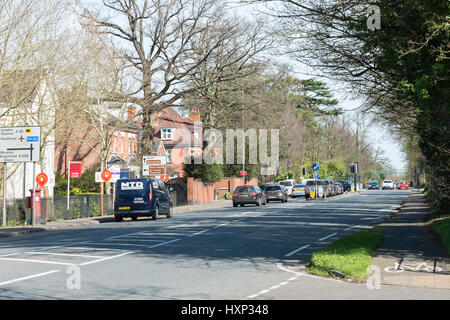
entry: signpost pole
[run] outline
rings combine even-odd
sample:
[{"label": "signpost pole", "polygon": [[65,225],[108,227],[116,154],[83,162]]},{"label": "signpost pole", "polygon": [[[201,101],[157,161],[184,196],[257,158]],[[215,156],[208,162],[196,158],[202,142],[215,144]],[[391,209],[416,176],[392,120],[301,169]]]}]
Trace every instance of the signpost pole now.
[{"label": "signpost pole", "polygon": [[5,228],[6,226],[6,188],[6,163],[3,163],[3,171],[2,180],[3,180],[2,184],[3,188],[3,222],[2,224]]},{"label": "signpost pole", "polygon": [[35,200],[36,202],[35,198],[36,194],[35,193],[35,184],[34,180],[36,175],[35,172],[35,168],[36,164],[37,163],[33,162],[33,183],[32,206],[31,223],[34,227],[35,223]]},{"label": "signpost pole", "polygon": [[70,197],[70,161],[68,161],[68,177],[67,194],[67,211],[71,210],[70,209],[69,207]]}]

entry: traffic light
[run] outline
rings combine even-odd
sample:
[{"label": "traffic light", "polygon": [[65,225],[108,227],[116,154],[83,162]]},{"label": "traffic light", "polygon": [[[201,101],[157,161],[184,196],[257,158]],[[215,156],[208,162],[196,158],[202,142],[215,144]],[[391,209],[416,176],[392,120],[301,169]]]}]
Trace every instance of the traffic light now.
[{"label": "traffic light", "polygon": [[302,175],[305,176],[306,174],[306,167],[303,167],[302,170]]},{"label": "traffic light", "polygon": [[352,164],[350,166],[350,171],[351,173],[355,173],[356,171],[355,170],[355,166],[356,165]]}]

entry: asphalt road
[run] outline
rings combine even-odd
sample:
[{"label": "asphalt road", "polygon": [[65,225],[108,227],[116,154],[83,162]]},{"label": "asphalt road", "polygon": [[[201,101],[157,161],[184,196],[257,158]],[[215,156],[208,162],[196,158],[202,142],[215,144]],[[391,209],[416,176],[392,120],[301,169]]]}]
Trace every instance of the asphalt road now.
[{"label": "asphalt road", "polygon": [[291,199],[286,203],[272,203],[259,207],[251,206],[232,208],[214,209],[177,214],[171,220],[163,217],[156,221],[141,218],[137,221],[114,222],[62,230],[36,233],[0,240],[0,299],[177,299],[181,300],[278,299],[450,299],[450,290],[444,290],[382,286],[379,290],[369,290],[365,284],[356,284],[310,276],[301,272],[301,267],[310,257],[313,252],[344,235],[376,224],[390,216],[408,195],[409,191],[367,191],[361,194],[347,195],[323,201],[306,201],[302,198]]}]

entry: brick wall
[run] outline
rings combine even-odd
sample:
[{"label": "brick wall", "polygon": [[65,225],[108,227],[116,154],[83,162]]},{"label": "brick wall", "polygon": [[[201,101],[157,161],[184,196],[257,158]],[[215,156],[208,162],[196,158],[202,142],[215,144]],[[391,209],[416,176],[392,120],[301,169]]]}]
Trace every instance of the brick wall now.
[{"label": "brick wall", "polygon": [[[215,200],[215,193],[217,193],[217,198],[219,198],[227,192],[233,192],[236,188],[238,186],[243,184],[243,179],[238,177],[234,177],[230,178],[224,178],[212,184],[207,184],[193,178],[187,178],[187,200],[188,204],[192,204],[207,203]],[[247,185],[258,185],[258,178],[253,178],[245,181]],[[227,188],[227,190],[217,190],[220,188]]]}]

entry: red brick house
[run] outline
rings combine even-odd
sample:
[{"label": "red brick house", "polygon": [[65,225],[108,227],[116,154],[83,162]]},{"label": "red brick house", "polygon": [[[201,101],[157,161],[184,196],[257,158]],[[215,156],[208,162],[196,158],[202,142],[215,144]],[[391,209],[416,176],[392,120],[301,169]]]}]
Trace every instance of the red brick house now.
[{"label": "red brick house", "polygon": [[[64,177],[67,175],[68,161],[82,161],[82,173],[89,169],[93,169],[99,166],[101,159],[99,154],[101,147],[101,139],[97,130],[93,126],[89,120],[88,115],[79,109],[73,108],[72,114],[68,116],[69,120],[62,126],[56,130],[55,162],[55,172],[59,172]],[[104,141],[108,140],[110,145],[109,154],[107,160],[107,169],[114,170],[118,170],[121,168],[129,168],[134,175],[139,174],[140,166],[138,159],[139,149],[139,139],[142,126],[141,121],[135,118],[136,111],[136,107],[132,106],[128,107],[127,119],[119,120],[117,110],[127,107],[120,103],[108,103],[108,120],[111,124],[110,128],[117,128],[110,132],[107,132],[108,138]]]},{"label": "red brick house", "polygon": [[154,141],[158,143],[162,142],[164,147],[167,158],[167,171],[170,178],[183,177],[183,172],[182,168],[186,158],[192,156],[198,156],[202,154],[203,147],[202,126],[200,119],[200,114],[198,110],[191,111],[190,116],[182,116],[174,107],[168,107],[157,114],[156,120],[153,124],[156,134]]}]

